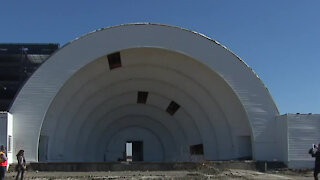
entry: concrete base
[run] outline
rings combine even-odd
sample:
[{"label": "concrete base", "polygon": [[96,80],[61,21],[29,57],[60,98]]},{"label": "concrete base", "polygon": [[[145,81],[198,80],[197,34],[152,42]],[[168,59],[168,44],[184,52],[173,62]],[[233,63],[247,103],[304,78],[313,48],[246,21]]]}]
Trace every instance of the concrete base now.
[{"label": "concrete base", "polygon": [[[178,162],[174,163],[152,162],[99,162],[89,163],[85,162],[81,163],[78,162],[74,163],[73,162],[67,163],[63,162],[63,163],[54,162],[56,163],[31,163],[28,166],[28,170],[46,171],[64,171],[68,172],[73,171],[79,171],[83,172],[92,171],[161,171],[184,170],[198,170],[204,168],[227,169],[241,169],[252,170],[265,171],[266,169],[283,168],[286,166],[280,162],[266,162],[244,161],[206,161],[204,162]],[[14,168],[14,165],[10,166]]]}]

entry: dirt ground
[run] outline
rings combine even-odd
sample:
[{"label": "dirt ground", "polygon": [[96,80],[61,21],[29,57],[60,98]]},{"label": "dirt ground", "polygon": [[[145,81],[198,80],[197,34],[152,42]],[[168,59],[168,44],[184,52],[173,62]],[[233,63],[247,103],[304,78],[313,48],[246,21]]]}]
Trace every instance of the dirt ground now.
[{"label": "dirt ground", "polygon": [[[288,170],[274,171],[270,171],[265,173],[254,171],[248,170],[244,170],[231,169],[227,170],[208,170],[186,171],[124,171],[102,172],[43,172],[31,171],[25,173],[25,179],[40,180],[83,180],[88,179],[92,180],[113,179],[206,179],[229,180],[263,180],[267,179],[274,180],[306,180],[313,179],[312,171],[294,171]],[[15,179],[16,172],[9,172],[5,175],[7,180],[11,180]]]}]

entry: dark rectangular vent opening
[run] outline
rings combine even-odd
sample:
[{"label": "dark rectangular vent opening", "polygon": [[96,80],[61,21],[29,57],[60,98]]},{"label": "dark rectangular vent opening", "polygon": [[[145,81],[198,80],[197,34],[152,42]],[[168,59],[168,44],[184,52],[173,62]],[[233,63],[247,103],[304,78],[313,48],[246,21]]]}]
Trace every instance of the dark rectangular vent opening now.
[{"label": "dark rectangular vent opening", "polygon": [[180,107],[180,105],[173,101],[171,101],[171,102],[167,108],[166,112],[167,111],[170,115],[176,114],[175,113]]},{"label": "dark rectangular vent opening", "polygon": [[193,155],[203,155],[204,153],[203,148],[203,144],[198,144],[196,145],[191,145],[190,148],[190,154]]},{"label": "dark rectangular vent opening", "polygon": [[144,104],[146,104],[148,95],[148,92],[139,91],[138,94],[137,103]]},{"label": "dark rectangular vent opening", "polygon": [[109,66],[110,70],[123,66],[121,65],[121,61],[120,52],[118,52],[111,54],[107,55],[108,60],[109,64]]},{"label": "dark rectangular vent opening", "polygon": [[12,136],[10,134],[8,137],[8,152],[12,152],[12,148],[13,144]]}]

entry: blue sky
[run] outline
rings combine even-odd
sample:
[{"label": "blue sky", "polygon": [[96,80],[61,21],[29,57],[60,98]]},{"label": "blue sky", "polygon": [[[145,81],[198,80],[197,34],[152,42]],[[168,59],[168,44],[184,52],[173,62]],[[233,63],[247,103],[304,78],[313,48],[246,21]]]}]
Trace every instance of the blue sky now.
[{"label": "blue sky", "polygon": [[99,28],[120,24],[136,22],[149,22],[169,24],[191,29],[206,35],[220,42],[244,60],[258,75],[268,88],[282,114],[287,113],[320,113],[320,0],[210,0],[206,1],[168,0],[157,1],[153,0],[98,0],[94,1],[84,0],[57,0],[53,1],[39,0],[24,1],[18,0],[0,0],[0,43],[15,42],[43,43],[52,42],[60,43],[61,46],[70,41],[80,36]]}]

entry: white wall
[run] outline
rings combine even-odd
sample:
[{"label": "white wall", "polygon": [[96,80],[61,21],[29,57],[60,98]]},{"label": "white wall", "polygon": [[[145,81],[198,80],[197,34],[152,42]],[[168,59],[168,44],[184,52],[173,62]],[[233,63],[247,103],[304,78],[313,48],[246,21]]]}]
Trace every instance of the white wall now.
[{"label": "white wall", "polygon": [[[287,150],[286,164],[287,162],[288,167],[293,168],[313,168],[315,159],[311,157],[308,153],[309,150],[312,146],[312,144],[320,144],[320,114],[286,114],[279,117],[280,120],[287,124],[287,130],[283,126],[280,130],[284,135],[286,131],[287,133],[287,147],[282,146],[284,154]],[[286,142],[281,142],[284,144]]]},{"label": "white wall", "polygon": [[11,150],[10,152],[9,146],[9,136],[13,137],[12,136],[13,134],[13,129],[12,125],[13,125],[12,119],[12,115],[10,113],[4,112],[0,112],[0,145],[4,145],[7,149],[7,151],[8,163],[11,164],[13,160],[13,144],[10,145],[11,146]]},{"label": "white wall", "polygon": [[277,122],[277,128],[276,128],[278,135],[277,134],[279,144],[280,144],[281,149],[280,150],[281,156],[278,160],[283,162],[287,164],[288,160],[288,130],[287,119],[287,115],[281,115],[276,118]]},{"label": "white wall", "polygon": [[12,146],[10,147],[12,148],[11,151],[8,151],[8,163],[10,163],[10,165],[13,161],[13,157],[16,157],[13,154],[14,150],[13,141],[14,141],[13,132],[13,118],[12,114],[8,113],[7,112],[8,124],[8,129],[7,134],[8,132],[8,137],[11,136],[12,138],[12,140],[11,145],[10,145],[9,144],[9,140],[7,143],[7,150],[9,146]]},{"label": "white wall", "polygon": [[7,147],[7,138],[8,136],[7,131],[8,125],[7,118],[8,120],[7,115],[7,113],[5,112],[0,112],[0,145],[5,145],[3,146]]}]

